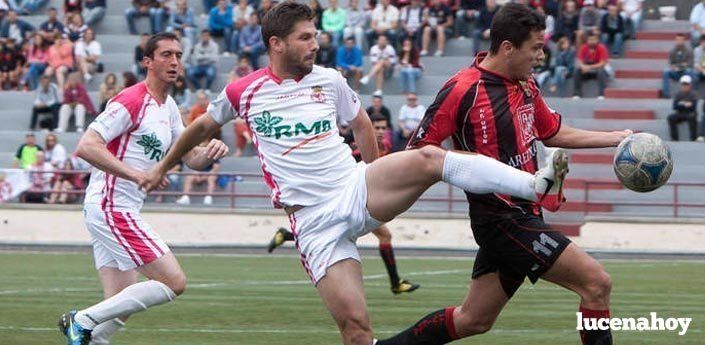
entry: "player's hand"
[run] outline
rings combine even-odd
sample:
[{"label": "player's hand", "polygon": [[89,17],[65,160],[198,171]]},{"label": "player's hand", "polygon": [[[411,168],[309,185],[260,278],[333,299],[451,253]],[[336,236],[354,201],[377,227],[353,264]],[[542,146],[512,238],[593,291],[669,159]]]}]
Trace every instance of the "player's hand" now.
[{"label": "player's hand", "polygon": [[168,178],[163,174],[158,171],[159,165],[155,165],[153,168],[146,172],[141,172],[138,176],[136,182],[141,190],[147,193],[155,189],[160,188],[164,188],[168,187],[169,183]]},{"label": "player's hand", "polygon": [[221,141],[216,139],[212,139],[206,147],[206,154],[208,158],[214,161],[222,158],[228,155],[229,151],[228,147],[225,143]]},{"label": "player's hand", "polygon": [[616,144],[613,146],[616,146],[629,136],[633,134],[633,131],[629,129],[628,129],[621,131],[616,131],[612,133],[616,136],[615,140]]}]

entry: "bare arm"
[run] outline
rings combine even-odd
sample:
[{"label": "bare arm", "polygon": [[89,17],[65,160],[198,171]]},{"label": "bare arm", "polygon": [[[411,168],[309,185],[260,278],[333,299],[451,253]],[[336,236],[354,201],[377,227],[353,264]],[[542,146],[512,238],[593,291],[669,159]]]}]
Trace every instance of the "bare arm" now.
[{"label": "bare arm", "polygon": [[372,124],[368,115],[364,109],[360,108],[357,115],[350,123],[356,142],[364,162],[369,163],[377,159],[379,155],[378,148]]},{"label": "bare arm", "polygon": [[[167,173],[170,169],[184,158],[184,162],[190,167],[194,168],[203,165],[207,166],[209,163],[203,161],[207,159],[208,155],[198,154],[204,152],[201,149],[191,150],[202,142],[214,132],[221,127],[209,114],[200,117],[186,128],[184,132],[179,137],[168,152],[164,159],[155,167],[157,173],[161,176]],[[203,148],[207,149],[211,147],[211,142],[208,147]]]},{"label": "bare arm", "polygon": [[138,183],[144,173],[129,166],[115,157],[107,148],[104,140],[100,134],[93,129],[89,128],[81,138],[78,144],[76,152],[77,156],[83,159],[95,167],[109,174]]},{"label": "bare arm", "polygon": [[188,167],[195,170],[202,170],[215,162],[215,160],[223,157],[228,154],[229,149],[221,140],[213,139],[205,146],[199,146],[195,147],[185,154],[183,160]]},{"label": "bare arm", "polygon": [[557,134],[553,137],[542,142],[547,146],[551,147],[574,148],[591,148],[614,147],[618,145],[625,138],[633,132],[629,130],[609,132],[589,131],[562,125]]}]

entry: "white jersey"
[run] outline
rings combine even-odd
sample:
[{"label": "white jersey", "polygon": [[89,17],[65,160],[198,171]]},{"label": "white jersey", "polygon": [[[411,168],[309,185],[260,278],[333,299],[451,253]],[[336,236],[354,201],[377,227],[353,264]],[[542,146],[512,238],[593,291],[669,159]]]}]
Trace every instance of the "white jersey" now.
[{"label": "white jersey", "polygon": [[267,67],[229,84],[208,107],[208,112],[219,124],[224,124],[236,117],[241,117],[246,120],[253,134],[253,142],[257,150],[266,182],[272,191],[272,200],[275,207],[299,205],[305,206],[316,205],[332,198],[342,189],[355,169],[356,163],[352,157],[350,149],[339,135],[337,121],[349,122],[355,118],[360,108],[360,99],[349,87],[340,73],[333,69],[314,66],[312,72],[297,81],[292,79],[282,80]]},{"label": "white jersey", "polygon": [[[170,95],[164,104],[160,104],[149,92],[145,83],[141,82],[122,91],[109,102],[104,112],[99,115],[89,127],[101,135],[107,144],[108,150],[121,161],[133,168],[143,171],[147,171],[164,157],[171,145],[184,130],[183,124],[178,107]],[[122,209],[138,210],[142,207],[145,196],[136,183],[115,176],[94,168],[86,191],[85,204],[100,204],[104,211],[115,208]]]}]

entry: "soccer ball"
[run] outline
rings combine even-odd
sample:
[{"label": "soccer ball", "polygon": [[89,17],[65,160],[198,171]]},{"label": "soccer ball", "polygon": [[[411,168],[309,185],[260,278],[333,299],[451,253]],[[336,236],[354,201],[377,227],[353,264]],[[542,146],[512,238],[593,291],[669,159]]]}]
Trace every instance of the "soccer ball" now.
[{"label": "soccer ball", "polygon": [[616,175],[622,184],[629,189],[638,192],[650,192],[664,185],[668,180],[671,174],[673,167],[671,152],[667,145],[658,137],[652,134],[646,133],[637,133],[629,136],[620,143],[615,154],[613,167]]}]

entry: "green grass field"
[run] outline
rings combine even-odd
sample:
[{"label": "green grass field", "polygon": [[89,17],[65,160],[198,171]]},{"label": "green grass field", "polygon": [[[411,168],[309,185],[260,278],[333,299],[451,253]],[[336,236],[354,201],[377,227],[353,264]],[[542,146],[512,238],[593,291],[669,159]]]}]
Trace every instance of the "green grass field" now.
[{"label": "green grass field", "polygon": [[[175,303],[155,308],[131,318],[126,329],[113,337],[113,344],[199,344],[340,344],[336,328],[294,256],[253,256],[179,255],[180,260],[189,278],[190,289]],[[63,340],[55,326],[56,319],[64,310],[96,303],[102,294],[90,254],[44,254],[0,252],[0,345],[62,344]],[[613,317],[637,317],[656,312],[662,317],[693,317],[688,334],[625,331],[614,333],[615,344],[705,344],[705,262],[661,261],[606,261],[605,266],[613,278],[612,313]],[[383,338],[405,328],[430,311],[446,306],[460,303],[466,291],[472,260],[457,258],[400,258],[398,262],[402,276],[422,284],[422,288],[412,294],[395,296],[390,293],[384,269],[380,259],[370,255],[363,263],[370,314],[378,337]],[[461,344],[580,344],[575,329],[578,297],[545,282],[533,286],[527,283],[517,294],[500,317],[493,330],[484,335],[457,342]]]}]

